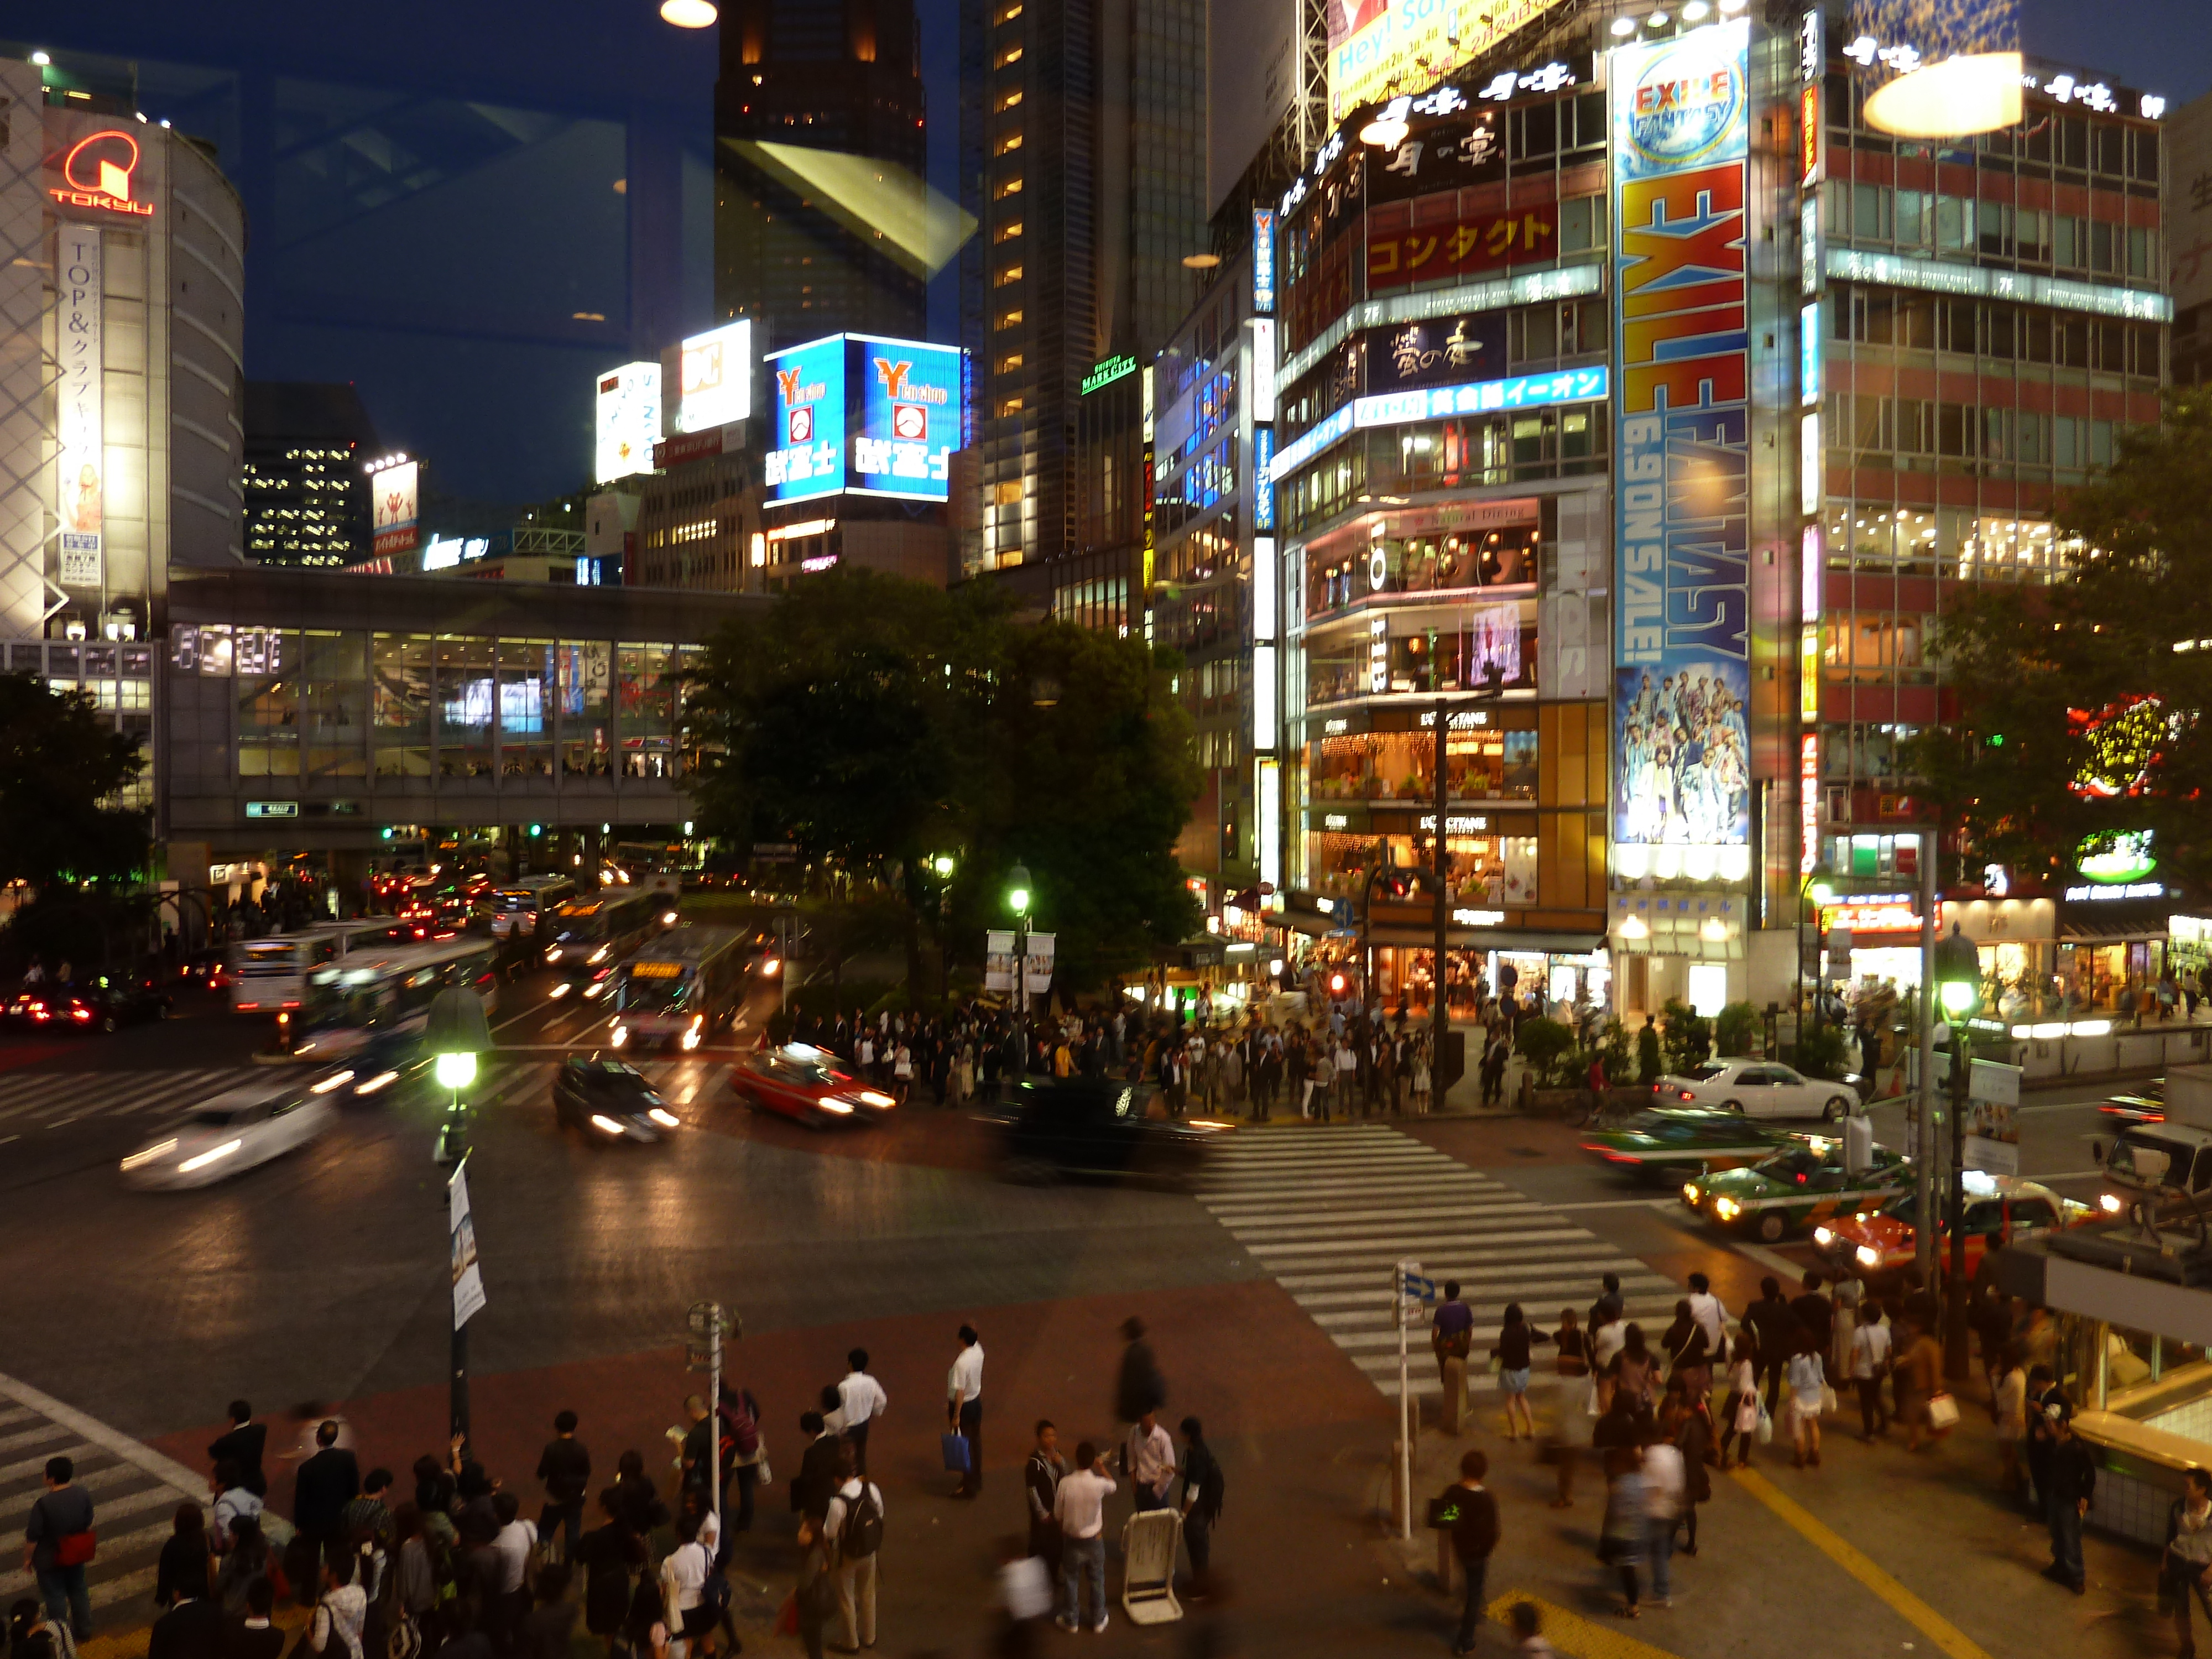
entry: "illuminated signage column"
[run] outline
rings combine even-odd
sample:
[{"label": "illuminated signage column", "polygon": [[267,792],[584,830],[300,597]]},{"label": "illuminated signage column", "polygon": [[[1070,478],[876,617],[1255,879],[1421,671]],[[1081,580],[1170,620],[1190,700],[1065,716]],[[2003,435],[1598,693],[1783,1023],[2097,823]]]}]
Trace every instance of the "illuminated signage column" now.
[{"label": "illuminated signage column", "polygon": [[1251,213],[1251,316],[1243,404],[1251,435],[1245,474],[1249,493],[1248,568],[1250,574],[1252,743],[1255,754],[1255,852],[1261,881],[1274,887],[1280,884],[1280,765],[1277,757],[1281,726],[1277,486],[1274,477],[1278,361],[1275,211],[1257,206]]},{"label": "illuminated signage column", "polygon": [[1800,766],[1799,770],[1800,875],[1811,876],[1820,860],[1820,630],[1826,562],[1820,512],[1824,493],[1822,404],[1825,390],[1825,269],[1821,194],[1826,155],[1824,112],[1826,55],[1823,12],[1816,8],[1802,15],[1798,29],[1798,176],[1799,274],[1798,406],[1800,417],[1799,580]]},{"label": "illuminated signage column", "polygon": [[104,416],[103,246],[99,227],[64,222],[58,228],[57,272],[57,506],[59,522],[59,576],[62,587],[100,589],[104,583],[104,528],[106,472]]},{"label": "illuminated signage column", "polygon": [[1616,497],[1613,867],[1617,876],[1742,883],[1750,870],[1750,453],[1747,21],[1738,19],[1664,42],[1626,46],[1613,52],[1609,80],[1615,213]]}]

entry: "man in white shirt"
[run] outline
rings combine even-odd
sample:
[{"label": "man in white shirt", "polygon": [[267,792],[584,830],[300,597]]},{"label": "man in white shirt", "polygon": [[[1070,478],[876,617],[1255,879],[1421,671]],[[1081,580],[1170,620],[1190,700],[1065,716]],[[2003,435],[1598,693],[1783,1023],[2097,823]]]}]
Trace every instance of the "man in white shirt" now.
[{"label": "man in white shirt", "polygon": [[1690,1316],[1705,1334],[1706,1350],[1717,1361],[1727,1354],[1728,1312],[1719,1298],[1711,1292],[1709,1279],[1704,1273],[1693,1273],[1688,1277]]},{"label": "man in white shirt", "polygon": [[980,1434],[982,1414],[981,1384],[984,1356],[976,1331],[964,1323],[957,1332],[962,1347],[948,1375],[948,1424],[967,1441],[967,1468],[955,1496],[970,1499],[979,1494],[981,1483]]},{"label": "man in white shirt", "polygon": [[853,1451],[848,1447],[844,1460],[845,1480],[830,1502],[823,1530],[833,1552],[842,1626],[842,1645],[848,1651],[857,1647],[873,1648],[877,1639],[877,1551],[884,1512],[881,1490],[856,1472]]},{"label": "man in white shirt", "polygon": [[1158,1423],[1156,1411],[1147,1409],[1129,1431],[1123,1454],[1123,1473],[1131,1480],[1136,1510],[1139,1512],[1167,1507],[1167,1494],[1176,1470],[1173,1442],[1166,1430]]},{"label": "man in white shirt", "polygon": [[1094,1445],[1086,1440],[1077,1447],[1074,1471],[1061,1480],[1054,1493],[1054,1515],[1062,1538],[1061,1571],[1063,1608],[1056,1621],[1064,1631],[1073,1632],[1080,1628],[1082,1579],[1090,1579],[1094,1631],[1103,1632],[1109,1621],[1105,1597],[1103,1520],[1103,1502],[1116,1488]]},{"label": "man in white shirt", "polygon": [[887,1393],[866,1370],[870,1358],[865,1349],[856,1347],[848,1354],[849,1372],[837,1385],[840,1399],[838,1415],[845,1437],[854,1449],[856,1473],[864,1480],[867,1473],[867,1443],[871,1420],[884,1413],[888,1404]]}]

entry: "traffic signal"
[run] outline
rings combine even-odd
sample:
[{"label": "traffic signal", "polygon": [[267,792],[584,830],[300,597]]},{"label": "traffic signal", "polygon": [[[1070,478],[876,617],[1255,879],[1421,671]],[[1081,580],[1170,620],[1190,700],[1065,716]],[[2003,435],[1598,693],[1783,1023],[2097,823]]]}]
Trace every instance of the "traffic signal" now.
[{"label": "traffic signal", "polygon": [[540,823],[532,823],[528,828],[528,832],[531,838],[541,838],[544,832],[544,826]]}]

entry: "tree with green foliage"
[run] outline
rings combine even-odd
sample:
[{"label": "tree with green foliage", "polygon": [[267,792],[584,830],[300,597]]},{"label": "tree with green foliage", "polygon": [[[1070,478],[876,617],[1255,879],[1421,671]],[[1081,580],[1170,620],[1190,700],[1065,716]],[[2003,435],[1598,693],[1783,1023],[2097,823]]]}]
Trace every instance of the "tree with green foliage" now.
[{"label": "tree with green foliage", "polygon": [[[1187,722],[1148,647],[1058,623],[1018,624],[989,586],[969,583],[950,592],[859,570],[802,580],[772,611],[734,623],[712,642],[696,686],[721,759],[692,781],[697,815],[711,835],[743,845],[757,839],[795,842],[809,861],[831,866],[849,883],[888,885],[903,903],[909,988],[921,986],[920,935],[925,922],[949,920],[949,943],[963,960],[981,957],[984,929],[1009,927],[1005,874],[1018,862],[1032,872],[1031,927],[1056,935],[1058,982],[1085,989],[1139,968],[1195,928],[1199,909],[1185,888],[1173,848],[1199,787]],[[955,859],[949,879],[933,868],[940,853]]]},{"label": "tree with green foliage", "polygon": [[2124,852],[2123,838],[2149,831],[2163,878],[2193,884],[2212,879],[2212,839],[2201,833],[2205,801],[2212,799],[2212,735],[2202,716],[2212,704],[2212,388],[2188,387],[2168,393],[2163,423],[2123,431],[2111,469],[2065,499],[2057,515],[2060,568],[2049,585],[1984,582],[1962,592],[1936,631],[1936,649],[1954,708],[1910,746],[1906,760],[1948,826],[1965,831],[1974,878],[1984,864],[2003,865],[2019,879],[2067,883],[2083,854]]},{"label": "tree with green foliage", "polygon": [[115,732],[110,720],[83,692],[55,692],[26,674],[0,675],[0,883],[22,882],[42,891],[83,884],[108,888],[143,879],[150,846],[146,816],[114,802],[143,770],[144,758],[135,739]]}]

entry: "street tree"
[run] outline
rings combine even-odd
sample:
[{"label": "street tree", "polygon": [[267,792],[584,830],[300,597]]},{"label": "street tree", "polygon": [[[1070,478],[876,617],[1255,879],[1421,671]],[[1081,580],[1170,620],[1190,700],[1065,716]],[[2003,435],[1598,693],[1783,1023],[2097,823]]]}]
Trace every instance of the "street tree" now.
[{"label": "street tree", "polygon": [[2212,880],[2212,839],[2200,833],[2206,801],[2212,800],[2212,736],[2202,715],[2212,704],[2212,391],[2189,387],[2169,394],[2163,423],[2123,431],[2112,467],[2066,499],[2057,514],[2059,568],[2050,584],[1986,582],[1963,591],[1937,628],[1936,644],[1946,684],[1945,720],[1911,744],[1906,759],[1947,824],[1964,831],[1972,865],[2001,864],[2017,876],[2054,883],[2069,880],[2080,858],[2100,854],[2124,868],[2145,832],[2166,879]]},{"label": "street tree", "polygon": [[0,675],[0,882],[22,882],[42,891],[84,883],[109,888],[143,878],[149,845],[146,815],[116,804],[118,797],[140,775],[145,762],[135,739],[117,732],[87,694],[52,690],[27,674]]}]

